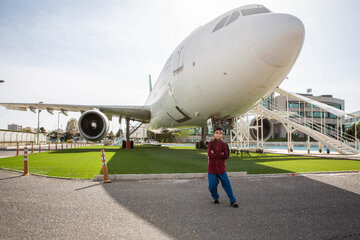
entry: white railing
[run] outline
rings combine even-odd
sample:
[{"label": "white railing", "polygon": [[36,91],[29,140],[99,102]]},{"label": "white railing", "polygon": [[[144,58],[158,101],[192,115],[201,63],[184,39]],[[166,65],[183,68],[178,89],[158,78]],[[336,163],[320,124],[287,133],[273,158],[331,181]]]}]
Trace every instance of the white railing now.
[{"label": "white railing", "polygon": [[[37,134],[35,133],[30,133],[13,131],[5,130],[0,130],[0,147],[14,146],[18,143],[27,143],[36,142],[37,138]],[[46,136],[40,132],[39,137],[39,141],[45,142],[46,140]]]}]

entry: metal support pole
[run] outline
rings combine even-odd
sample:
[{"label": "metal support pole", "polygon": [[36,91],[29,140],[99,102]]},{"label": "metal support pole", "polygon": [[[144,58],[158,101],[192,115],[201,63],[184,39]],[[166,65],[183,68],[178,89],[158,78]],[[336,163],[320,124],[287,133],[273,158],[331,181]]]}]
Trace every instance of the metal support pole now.
[{"label": "metal support pole", "polygon": [[37,134],[37,144],[39,144],[39,118],[41,110],[39,108],[38,110],[38,121]]},{"label": "metal support pole", "polygon": [[311,104],[311,117],[312,125],[312,129],[313,131],[313,126],[314,122],[313,117],[313,104]]},{"label": "metal support pole", "polygon": [[259,119],[258,110],[257,108],[256,115],[256,139],[257,137],[256,149],[259,149]]},{"label": "metal support pole", "polygon": [[264,150],[264,141],[263,134],[264,136],[263,131],[264,127],[263,122],[263,112],[262,111],[260,112],[261,118],[261,140],[262,150]]},{"label": "metal support pole", "polygon": [[357,118],[355,115],[355,121],[354,125],[355,131],[355,148],[357,151]]},{"label": "metal support pole", "polygon": [[336,124],[337,136],[337,140],[339,140],[339,118],[340,117],[336,116],[337,126]]},{"label": "metal support pole", "polygon": [[200,146],[198,147],[202,148],[205,147],[206,130],[206,127],[202,127],[201,130],[201,135]]},{"label": "metal support pole", "polygon": [[307,139],[307,149],[308,155],[310,152],[310,147],[311,149],[310,142],[310,137],[308,134]]},{"label": "metal support pole", "polygon": [[58,112],[58,123],[57,136],[57,142],[61,142],[59,140],[59,125],[60,113],[62,112]]},{"label": "metal support pole", "polygon": [[300,104],[301,106],[300,101],[301,100],[298,100],[299,108],[298,116],[299,122],[298,121],[299,125],[301,121],[300,116],[301,111]]},{"label": "metal support pole", "polygon": [[130,118],[126,118],[126,149],[130,149],[131,148],[130,141]]},{"label": "metal support pole", "polygon": [[29,176],[28,159],[28,149],[25,145],[24,152],[24,174],[22,175],[26,176]]},{"label": "metal support pole", "polygon": [[342,147],[343,141],[343,125],[342,121],[343,117],[341,117],[340,120],[340,128],[341,132],[340,130],[341,138],[341,150],[343,150],[343,145]]}]

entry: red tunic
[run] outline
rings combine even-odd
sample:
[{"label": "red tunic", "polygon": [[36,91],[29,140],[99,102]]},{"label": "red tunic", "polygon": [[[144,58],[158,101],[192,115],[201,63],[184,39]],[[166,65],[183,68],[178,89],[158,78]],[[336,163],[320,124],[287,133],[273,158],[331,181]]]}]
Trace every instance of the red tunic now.
[{"label": "red tunic", "polygon": [[[208,173],[213,174],[222,174],[226,171],[225,168],[225,161],[228,157],[228,153],[226,145],[223,141],[215,139],[208,143]],[[211,150],[212,151],[214,152],[212,154]]]}]

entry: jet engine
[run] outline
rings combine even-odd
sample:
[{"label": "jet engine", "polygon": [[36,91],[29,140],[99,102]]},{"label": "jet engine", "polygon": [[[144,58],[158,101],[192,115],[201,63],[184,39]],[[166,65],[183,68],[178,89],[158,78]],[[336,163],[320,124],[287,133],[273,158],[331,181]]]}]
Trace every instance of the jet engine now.
[{"label": "jet engine", "polygon": [[79,119],[78,123],[80,134],[86,139],[90,141],[97,141],[103,139],[108,133],[109,127],[109,123],[108,119],[102,112],[95,110],[89,110],[82,114]]},{"label": "jet engine", "polygon": [[271,137],[272,133],[272,125],[271,121],[267,118],[262,118],[262,119],[262,121],[260,117],[256,118],[253,118],[250,122],[250,135],[252,139],[256,140],[257,138],[257,130],[258,132],[259,130],[258,135],[259,140],[261,140],[261,131],[263,131],[263,136],[263,140],[266,141]]}]

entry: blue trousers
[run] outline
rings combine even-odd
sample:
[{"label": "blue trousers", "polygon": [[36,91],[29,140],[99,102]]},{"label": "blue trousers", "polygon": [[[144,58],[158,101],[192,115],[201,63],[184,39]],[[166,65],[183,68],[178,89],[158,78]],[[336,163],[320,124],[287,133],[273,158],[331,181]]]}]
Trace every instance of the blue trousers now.
[{"label": "blue trousers", "polygon": [[230,202],[236,202],[236,200],[233,194],[232,188],[230,182],[230,181],[226,172],[222,173],[224,174],[212,174],[208,173],[208,179],[209,187],[208,187],[214,200],[215,200],[219,198],[219,195],[217,191],[217,187],[219,183],[219,179],[220,179],[222,186],[228,196],[230,200]]}]

